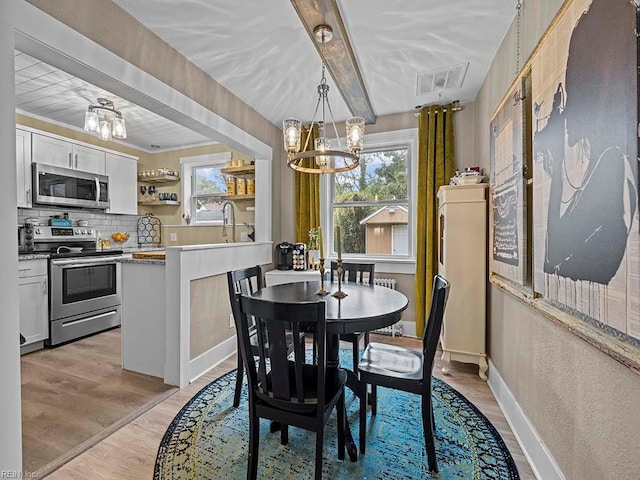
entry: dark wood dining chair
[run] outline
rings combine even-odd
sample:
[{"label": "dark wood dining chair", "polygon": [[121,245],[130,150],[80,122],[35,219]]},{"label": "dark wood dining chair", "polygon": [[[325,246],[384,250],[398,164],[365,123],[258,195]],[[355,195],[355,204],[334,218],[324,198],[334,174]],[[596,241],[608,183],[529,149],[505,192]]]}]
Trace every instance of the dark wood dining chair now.
[{"label": "dark wood dining chair", "polygon": [[[375,264],[368,262],[364,263],[350,262],[342,262],[342,281],[347,281],[351,283],[362,283],[374,285]],[[364,346],[366,347],[369,342],[369,332],[350,333],[340,334],[340,340],[347,342],[352,344],[353,360],[353,371],[357,373],[360,354],[359,347],[360,341],[364,336]],[[337,281],[337,261],[331,261],[331,282]]]},{"label": "dark wood dining chair", "polygon": [[437,274],[434,278],[429,318],[424,330],[422,351],[391,345],[371,342],[365,350],[359,366],[360,382],[360,450],[364,455],[366,443],[366,428],[367,386],[371,385],[371,399],[372,415],[376,415],[377,403],[376,385],[421,395],[422,399],[422,422],[429,469],[434,472],[438,472],[434,436],[434,421],[431,392],[431,382],[433,366],[449,290],[449,283],[442,277]]},{"label": "dark wood dining chair", "polygon": [[[261,265],[227,272],[228,285],[230,301],[232,308],[232,313],[235,321],[236,312],[233,309],[234,297],[237,293],[241,293],[251,295],[257,291],[265,287],[265,283],[263,271]],[[238,408],[240,400],[244,370],[244,365],[242,356],[240,353],[240,340],[237,335],[237,363],[236,382],[233,406]],[[257,340],[255,334],[255,327],[250,325],[249,329],[251,341],[254,351],[254,355],[256,355]]]},{"label": "dark wood dining chair", "polygon": [[[245,365],[249,387],[249,450],[247,479],[254,480],[257,475],[259,444],[259,419],[264,418],[280,424],[282,445],[286,445],[288,441],[288,425],[316,432],[315,479],[322,479],[322,456],[325,425],[334,407],[337,411],[338,441],[338,459],[344,459],[345,447],[345,412],[344,389],[348,375],[342,368],[327,368],[325,303],[321,301],[302,304],[279,303],[267,301],[241,294],[236,294],[233,308],[236,313],[236,326],[240,340],[240,349]],[[313,331],[313,340],[316,344],[317,362],[306,363],[302,331]],[[256,330],[258,361],[256,366],[250,330],[253,326]],[[293,355],[289,354],[288,338],[294,339]],[[264,340],[268,338],[268,346]]]}]

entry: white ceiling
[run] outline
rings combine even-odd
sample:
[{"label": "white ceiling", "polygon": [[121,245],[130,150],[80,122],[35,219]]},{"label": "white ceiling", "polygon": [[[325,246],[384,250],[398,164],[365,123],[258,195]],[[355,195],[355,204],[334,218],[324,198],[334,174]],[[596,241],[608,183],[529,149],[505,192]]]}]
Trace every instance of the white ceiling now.
[{"label": "white ceiling", "polygon": [[89,104],[97,104],[97,98],[102,97],[113,101],[115,108],[121,112],[126,121],[127,139],[121,142],[146,151],[152,151],[151,144],[158,145],[162,150],[213,141],[204,136],[147,110],[21,52],[15,51],[16,108],[19,112],[43,118],[78,129],[83,129],[85,113]]},{"label": "white ceiling", "polygon": [[[497,49],[515,14],[516,0],[337,0],[358,63],[376,116],[411,111],[415,106],[457,100],[466,103],[474,100]],[[320,57],[289,0],[153,0],[113,0],[224,86],[279,127],[284,118],[291,116],[310,122],[317,99],[316,88],[320,78],[321,66]],[[87,106],[99,97],[111,99],[127,121],[127,144],[148,151],[153,143],[167,149],[208,142],[208,138],[20,52],[16,52],[16,104],[19,111],[82,129]],[[416,96],[417,74],[469,62],[463,86]],[[351,115],[329,77],[330,92],[329,97],[336,121],[344,120]]]},{"label": "white ceiling", "polygon": [[[516,0],[337,0],[376,116],[409,111],[418,105],[459,100],[463,103],[474,100],[496,51],[515,14]],[[321,63],[316,50],[289,0],[195,0],[185,1],[165,0],[113,0],[232,92],[277,125],[290,115],[309,122],[317,99],[316,88],[320,77]],[[416,74],[467,62],[469,66],[463,87],[416,96]],[[343,120],[351,114],[330,81],[330,99],[336,121]]]}]

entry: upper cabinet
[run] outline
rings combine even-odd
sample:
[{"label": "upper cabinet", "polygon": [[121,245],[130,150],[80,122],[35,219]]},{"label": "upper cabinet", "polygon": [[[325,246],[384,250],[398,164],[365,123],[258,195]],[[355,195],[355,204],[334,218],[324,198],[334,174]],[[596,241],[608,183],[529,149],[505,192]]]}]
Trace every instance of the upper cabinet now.
[{"label": "upper cabinet", "polygon": [[17,207],[22,208],[32,208],[32,163],[38,163],[83,171],[95,174],[105,175],[109,176],[109,195],[110,207],[105,213],[137,215],[137,158],[123,154],[115,153],[99,147],[93,147],[27,127],[16,129],[17,197]]},{"label": "upper cabinet", "polygon": [[110,153],[106,153],[106,173],[109,178],[109,186],[110,206],[106,213],[137,215],[137,160],[127,157]]},{"label": "upper cabinet", "polygon": [[17,177],[17,206],[21,208],[31,208],[32,204],[31,185],[32,185],[31,164],[31,132],[19,129],[16,129],[16,155]]},{"label": "upper cabinet", "polygon": [[33,162],[80,170],[103,175],[106,173],[105,158],[105,152],[101,150],[73,143],[63,139],[51,137],[44,135],[32,133],[32,154]]}]

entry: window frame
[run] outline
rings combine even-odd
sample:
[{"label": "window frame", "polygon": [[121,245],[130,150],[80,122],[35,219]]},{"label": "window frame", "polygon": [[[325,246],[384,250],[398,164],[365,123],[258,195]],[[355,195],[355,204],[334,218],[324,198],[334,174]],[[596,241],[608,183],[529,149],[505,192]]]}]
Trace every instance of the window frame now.
[{"label": "window frame", "polygon": [[[399,149],[406,148],[408,157],[407,168],[408,188],[406,200],[385,202],[385,206],[394,202],[399,205],[407,204],[409,211],[408,234],[408,255],[397,256],[389,255],[343,254],[343,258],[372,261],[376,262],[376,271],[383,273],[415,273],[415,250],[416,202],[415,193],[417,189],[417,128],[366,134],[364,139],[365,153],[375,151]],[[334,174],[321,175],[320,183],[321,225],[324,231],[323,239],[325,251],[329,253],[328,258],[336,258],[336,253],[330,240],[334,237],[333,212],[334,206],[348,204],[334,204],[335,187]],[[349,206],[381,205],[375,202],[350,202]],[[345,144],[344,139],[340,141]]]},{"label": "window frame", "polygon": [[[191,218],[191,225],[212,226],[223,224],[222,220],[204,221],[197,222],[195,216],[191,213],[195,211],[195,201],[193,193],[195,177],[194,176],[194,169],[206,167],[218,167],[223,168],[227,161],[231,160],[231,152],[224,152],[215,154],[208,154],[197,156],[181,158],[180,160],[181,168],[183,209],[184,215],[189,214]],[[215,195],[197,195],[199,197]]]}]

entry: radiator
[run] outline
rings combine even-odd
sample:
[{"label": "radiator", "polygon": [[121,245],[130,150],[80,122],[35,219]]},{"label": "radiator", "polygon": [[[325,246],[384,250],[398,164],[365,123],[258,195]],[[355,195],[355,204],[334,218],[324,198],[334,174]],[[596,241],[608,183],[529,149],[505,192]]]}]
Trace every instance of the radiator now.
[{"label": "radiator", "polygon": [[[394,325],[373,331],[373,333],[388,335],[395,337],[397,335],[402,335],[402,324],[394,324]],[[395,290],[396,284],[396,280],[389,278],[374,278],[374,284],[379,286],[383,286]]]}]

